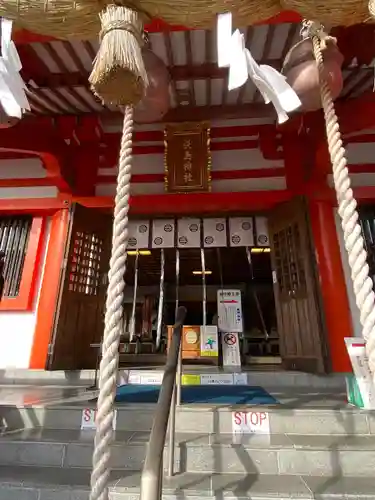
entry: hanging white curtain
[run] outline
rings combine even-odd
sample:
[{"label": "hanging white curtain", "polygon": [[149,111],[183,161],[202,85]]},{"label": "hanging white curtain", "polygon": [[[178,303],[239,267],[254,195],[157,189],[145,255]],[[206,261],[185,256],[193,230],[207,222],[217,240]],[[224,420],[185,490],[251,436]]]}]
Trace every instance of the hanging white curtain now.
[{"label": "hanging white curtain", "polygon": [[227,227],[225,218],[208,218],[203,220],[203,243],[205,248],[214,247],[227,247]]},{"label": "hanging white curtain", "polygon": [[229,239],[231,247],[239,247],[254,246],[254,234],[253,217],[235,217],[229,219],[229,227],[230,237]]},{"label": "hanging white curtain", "polygon": [[268,220],[268,218],[266,217],[256,217],[255,221],[256,233],[256,245],[260,247],[264,246],[267,247],[269,246]]},{"label": "hanging white curtain", "polygon": [[149,241],[150,225],[149,221],[139,221],[132,220],[134,221],[129,221],[129,232],[128,247],[136,249],[149,249]]},{"label": "hanging white curtain", "polygon": [[152,234],[152,248],[173,248],[175,245],[175,223],[174,219],[157,219],[153,221]]},{"label": "hanging white curtain", "polygon": [[177,244],[179,248],[200,248],[201,244],[201,220],[198,218],[186,218],[178,220],[178,233]]}]

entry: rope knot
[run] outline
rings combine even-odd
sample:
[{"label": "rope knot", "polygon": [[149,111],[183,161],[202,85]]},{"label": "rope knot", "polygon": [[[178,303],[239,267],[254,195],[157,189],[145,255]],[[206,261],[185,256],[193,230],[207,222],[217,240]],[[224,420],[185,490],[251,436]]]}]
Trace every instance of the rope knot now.
[{"label": "rope knot", "polygon": [[125,31],[133,35],[139,45],[139,46],[143,46],[144,42],[144,36],[142,32],[132,23],[127,20],[123,19],[118,19],[116,20],[112,20],[105,24],[103,24],[102,28],[99,34],[100,41],[102,41],[105,36],[109,33],[113,31],[120,30]]},{"label": "rope knot", "polygon": [[337,44],[337,39],[327,34],[324,25],[319,22],[315,21],[309,20],[304,19],[302,22],[302,26],[300,32],[301,37],[304,39],[317,37],[320,42],[321,50],[325,50],[328,43],[332,43]]}]

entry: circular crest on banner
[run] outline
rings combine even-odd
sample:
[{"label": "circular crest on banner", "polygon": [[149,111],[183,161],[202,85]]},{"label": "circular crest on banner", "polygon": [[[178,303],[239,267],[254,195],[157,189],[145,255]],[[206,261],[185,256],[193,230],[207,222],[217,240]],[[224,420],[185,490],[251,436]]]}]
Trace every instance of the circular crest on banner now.
[{"label": "circular crest on banner", "polygon": [[164,231],[167,232],[172,232],[173,228],[174,227],[170,224],[165,224],[164,227]]},{"label": "circular crest on banner", "polygon": [[154,240],[154,244],[158,246],[160,246],[163,242],[163,238],[160,237],[156,237]]},{"label": "circular crest on banner", "polygon": [[133,237],[130,237],[128,240],[128,245],[133,247],[137,245],[137,239]]},{"label": "circular crest on banner", "polygon": [[258,236],[258,242],[263,245],[268,243],[268,237],[266,235],[262,234]]},{"label": "circular crest on banner", "polygon": [[188,241],[186,237],[185,236],[181,236],[179,239],[179,243],[182,245],[186,245]]},{"label": "circular crest on banner", "polygon": [[143,224],[142,223],[139,227],[139,232],[142,233],[146,233],[147,231],[147,225]]},{"label": "circular crest on banner", "polygon": [[198,336],[196,332],[193,330],[188,330],[185,335],[185,339],[187,344],[192,345],[192,344],[196,344],[198,340]]},{"label": "circular crest on banner", "polygon": [[227,345],[232,346],[236,344],[237,340],[235,335],[230,333],[226,333],[224,337],[224,341]]},{"label": "circular crest on banner", "polygon": [[192,232],[197,232],[199,228],[198,229],[198,224],[194,224],[196,223],[192,224],[189,226],[189,230]]},{"label": "circular crest on banner", "polygon": [[207,245],[209,245],[213,244],[214,240],[215,239],[211,236],[209,236],[205,237],[205,240],[204,240]]},{"label": "circular crest on banner", "polygon": [[251,223],[247,221],[243,222],[241,226],[244,231],[247,231],[251,229]]},{"label": "circular crest on banner", "polygon": [[236,245],[240,243],[241,239],[239,235],[233,235],[231,239],[233,244],[237,244]]}]

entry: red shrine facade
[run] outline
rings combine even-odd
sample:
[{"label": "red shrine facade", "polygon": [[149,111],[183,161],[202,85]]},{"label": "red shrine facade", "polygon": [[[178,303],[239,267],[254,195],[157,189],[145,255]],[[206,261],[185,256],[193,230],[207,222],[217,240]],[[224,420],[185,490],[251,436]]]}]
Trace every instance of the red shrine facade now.
[{"label": "red shrine facade", "polygon": [[[228,233],[223,252],[224,268],[232,258],[233,276],[238,272],[229,249],[236,246],[230,227],[234,219],[253,220],[254,230],[251,243],[256,272],[256,257],[270,247],[269,285],[273,289],[276,314],[275,327],[280,338],[280,367],[320,373],[351,371],[343,338],[361,333],[338,215],[322,112],[297,114],[282,126],[277,126],[273,109],[264,105],[252,82],[232,93],[227,90],[227,69],[217,68],[214,33],[201,30],[188,30],[155,22],[148,27],[152,50],[164,61],[171,75],[171,107],[161,122],[135,125],[129,221],[143,221],[152,236],[142,250],[153,255],[157,221],[200,220],[203,245],[209,251],[204,222],[211,218],[225,220]],[[6,284],[0,306],[1,349],[0,368],[61,369],[95,368],[95,360],[88,347],[102,336],[106,277],[110,252],[111,231],[122,117],[116,110],[105,108],[91,95],[86,82],[97,43],[92,41],[65,42],[20,32],[14,36],[23,65],[23,76],[28,85],[32,112],[13,127],[0,130],[0,250],[6,250]],[[372,267],[372,239],[375,235],[375,99],[373,91],[374,28],[367,26],[334,29],[344,58],[344,89],[337,102],[337,110],[348,157],[348,163]],[[289,48],[299,39],[298,15],[287,13],[262,25],[246,28],[246,43],[255,58],[279,68]],[[156,272],[147,264],[140,286],[147,290]],[[259,221],[267,220],[266,240],[259,239]],[[90,254],[79,254],[90,236]],[[174,284],[166,263],[166,281]],[[187,270],[193,256],[180,263]],[[129,251],[130,271],[135,268]],[[268,307],[261,304],[264,319]],[[186,287],[192,287],[191,281],[186,277]],[[230,276],[224,285],[232,285]]]}]

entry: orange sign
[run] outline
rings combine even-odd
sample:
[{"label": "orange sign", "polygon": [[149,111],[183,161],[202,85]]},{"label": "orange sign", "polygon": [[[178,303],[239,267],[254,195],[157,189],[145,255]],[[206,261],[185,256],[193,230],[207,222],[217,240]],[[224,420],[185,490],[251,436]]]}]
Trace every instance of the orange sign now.
[{"label": "orange sign", "polygon": [[210,174],[211,163],[210,144],[210,130],[207,124],[203,123],[193,124],[188,124],[178,124],[168,125],[165,130],[165,183],[166,191],[171,193],[194,192],[206,192],[210,190],[211,177]]}]

